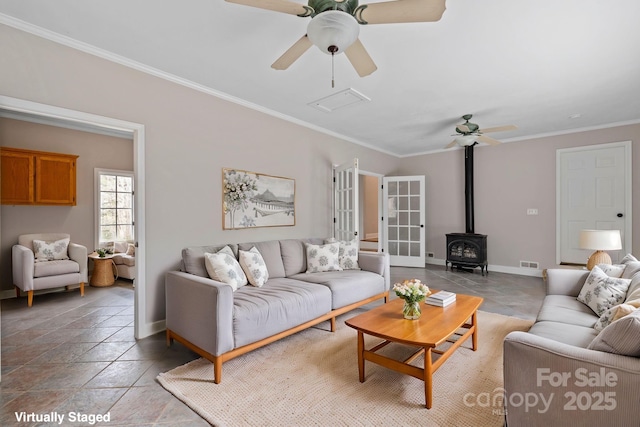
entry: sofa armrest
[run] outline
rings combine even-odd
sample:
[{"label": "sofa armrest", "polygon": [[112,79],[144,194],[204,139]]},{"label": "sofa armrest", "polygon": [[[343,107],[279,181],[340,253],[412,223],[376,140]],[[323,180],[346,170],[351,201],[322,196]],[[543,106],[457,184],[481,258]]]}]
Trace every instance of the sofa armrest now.
[{"label": "sofa armrest", "polygon": [[385,281],[386,289],[390,289],[390,266],[389,255],[385,253],[370,252],[366,251],[361,251],[358,255],[358,264],[362,270],[373,272],[384,277]]},{"label": "sofa armrest", "polygon": [[565,269],[547,269],[547,295],[565,295],[577,297],[585,282],[589,274],[589,270]]},{"label": "sofa armrest", "polygon": [[34,290],[34,284],[33,282],[35,257],[33,251],[26,247],[18,244],[12,246],[12,268],[13,284],[24,291]]},{"label": "sofa armrest", "polygon": [[598,426],[609,425],[631,425],[637,423],[637,401],[640,388],[640,358],[619,355],[577,347],[524,332],[516,331],[508,334],[504,341],[504,383],[507,424],[517,426],[563,425]]},{"label": "sofa armrest", "polygon": [[69,243],[68,250],[69,258],[74,261],[78,263],[80,267],[81,282],[86,283],[88,280],[88,251],[86,247],[82,245],[74,243]]},{"label": "sofa armrest", "polygon": [[233,292],[230,286],[210,279],[178,271],[171,271],[165,274],[166,300],[166,324],[167,328],[209,353],[217,356],[234,349],[233,324],[232,320],[233,312]]}]

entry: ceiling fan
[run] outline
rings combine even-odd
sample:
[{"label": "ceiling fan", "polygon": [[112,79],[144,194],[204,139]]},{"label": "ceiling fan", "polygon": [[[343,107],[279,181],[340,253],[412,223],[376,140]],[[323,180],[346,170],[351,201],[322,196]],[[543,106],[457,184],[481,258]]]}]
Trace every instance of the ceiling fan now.
[{"label": "ceiling fan", "polygon": [[457,133],[456,138],[444,148],[450,148],[459,145],[464,147],[473,145],[479,142],[483,142],[493,146],[502,143],[483,134],[487,133],[506,131],[518,129],[516,125],[508,125],[484,129],[480,129],[478,125],[468,121],[472,118],[472,114],[467,114],[461,117],[465,120],[465,123],[457,125],[455,129]]},{"label": "ceiling fan", "polygon": [[399,0],[359,5],[357,0],[308,0],[308,6],[287,0],[225,0],[228,2],[305,17],[311,17],[306,33],[270,66],[277,70],[285,70],[314,44],[326,54],[334,55],[344,52],[358,74],[363,77],[373,73],[377,67],[359,39],[359,25],[393,23],[424,22],[434,22],[440,20],[445,10],[445,0]]}]

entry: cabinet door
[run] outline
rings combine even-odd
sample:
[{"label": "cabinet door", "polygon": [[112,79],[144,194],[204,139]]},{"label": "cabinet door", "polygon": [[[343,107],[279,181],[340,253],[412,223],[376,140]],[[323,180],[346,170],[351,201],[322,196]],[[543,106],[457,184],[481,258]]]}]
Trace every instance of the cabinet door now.
[{"label": "cabinet door", "polygon": [[36,204],[57,205],[76,205],[76,163],[75,156],[68,157],[56,155],[47,155],[41,154],[36,157],[36,171],[35,200]]},{"label": "cabinet door", "polygon": [[32,154],[16,152],[3,151],[1,157],[2,182],[1,187],[1,203],[11,205],[34,204],[34,170],[35,156]]}]

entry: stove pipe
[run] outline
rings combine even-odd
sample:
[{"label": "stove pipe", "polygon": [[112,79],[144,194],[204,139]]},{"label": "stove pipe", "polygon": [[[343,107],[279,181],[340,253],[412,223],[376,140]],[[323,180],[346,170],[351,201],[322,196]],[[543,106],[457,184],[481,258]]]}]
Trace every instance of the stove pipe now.
[{"label": "stove pipe", "polygon": [[477,143],[465,147],[465,215],[466,233],[474,234],[474,175],[473,168],[474,162],[473,157],[474,147]]}]

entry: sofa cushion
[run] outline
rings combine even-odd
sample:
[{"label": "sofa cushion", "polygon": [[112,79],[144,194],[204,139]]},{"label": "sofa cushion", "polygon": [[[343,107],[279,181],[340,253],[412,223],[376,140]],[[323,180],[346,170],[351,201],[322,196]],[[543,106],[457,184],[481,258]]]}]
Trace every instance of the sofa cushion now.
[{"label": "sofa cushion", "polygon": [[306,244],[307,273],[314,273],[332,271],[338,271],[342,270],[339,264],[339,252],[340,244],[337,242],[322,245],[318,245],[307,243]]},{"label": "sofa cushion", "polygon": [[337,309],[386,291],[385,278],[379,275],[368,271],[360,270],[345,270],[339,271],[313,273],[302,273],[291,277],[299,280],[323,285],[327,287],[331,290],[332,304],[332,309]]},{"label": "sofa cushion", "polygon": [[601,331],[592,341],[587,348],[595,350],[624,355],[629,356],[640,357],[640,339],[637,338],[640,336],[640,308],[631,314],[613,322]]},{"label": "sofa cushion", "polygon": [[254,286],[259,287],[263,286],[269,280],[269,274],[265,262],[259,251],[254,247],[249,251],[239,250],[239,262],[242,269],[247,277],[249,283]]},{"label": "sofa cushion", "polygon": [[52,276],[57,276],[65,274],[74,273],[78,273],[80,270],[79,264],[72,260],[53,260],[53,261],[34,263],[34,277],[36,278]]},{"label": "sofa cushion", "polygon": [[301,273],[306,271],[306,254],[305,243],[303,240],[295,239],[280,240],[280,247],[286,278],[296,274]]},{"label": "sofa cushion", "polygon": [[588,305],[599,317],[603,314],[605,310],[624,301],[630,283],[629,279],[616,278],[610,277],[596,265],[591,271],[577,298],[577,300]]},{"label": "sofa cushion", "polygon": [[248,251],[255,247],[261,254],[266,265],[270,278],[280,278],[285,277],[285,271],[282,257],[280,249],[280,242],[277,240],[273,240],[269,241],[252,243],[242,243],[238,245],[240,250]]},{"label": "sofa cushion", "polygon": [[33,240],[33,245],[36,262],[56,260],[68,260],[69,258],[67,252],[70,240],[69,237],[55,241]]},{"label": "sofa cushion", "polygon": [[243,270],[234,255],[232,249],[228,246],[226,246],[215,253],[205,253],[205,266],[208,274],[211,279],[230,285],[234,291],[248,283],[248,280]]},{"label": "sofa cushion", "polygon": [[235,341],[235,348],[243,346],[279,333],[331,312],[331,292],[324,286],[302,282],[288,278],[271,278],[265,285],[259,288],[250,286],[245,286],[234,293],[233,322],[233,334]]},{"label": "sofa cushion", "polygon": [[598,334],[592,327],[587,327],[558,322],[546,321],[538,321],[530,328],[529,333],[556,341],[582,348],[586,348]]},{"label": "sofa cushion", "polygon": [[201,246],[186,247],[182,251],[182,270],[188,273],[203,277],[209,277],[206,268],[204,254],[207,253],[215,253],[226,246],[229,246],[236,257],[237,257],[238,246],[234,244],[227,245]]},{"label": "sofa cushion", "polygon": [[542,306],[537,317],[537,321],[549,321],[563,323],[592,328],[598,319],[591,308],[576,299],[575,297],[566,295],[547,295],[544,299]]}]

